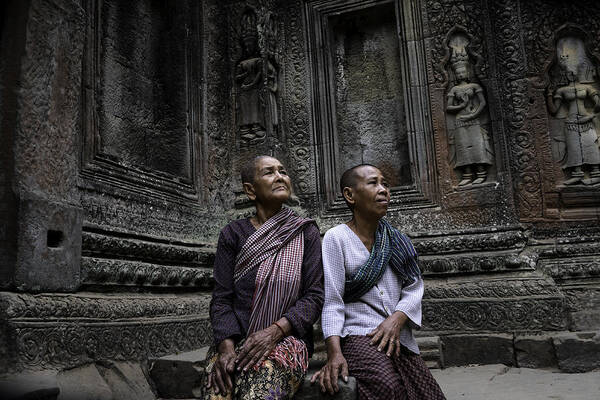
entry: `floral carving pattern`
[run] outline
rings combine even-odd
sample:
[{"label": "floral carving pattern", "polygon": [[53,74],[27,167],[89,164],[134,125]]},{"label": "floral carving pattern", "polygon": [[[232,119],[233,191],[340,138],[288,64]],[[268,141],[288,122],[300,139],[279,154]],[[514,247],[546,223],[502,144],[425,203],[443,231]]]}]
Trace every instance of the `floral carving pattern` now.
[{"label": "floral carving pattern", "polygon": [[565,318],[564,301],[560,298],[550,299],[522,300],[512,301],[483,301],[479,300],[471,301],[423,301],[423,325],[425,330],[434,331],[460,331],[465,332],[518,330],[523,331],[534,330],[557,330],[564,329],[566,325]]},{"label": "floral carving pattern", "polygon": [[518,231],[509,231],[489,234],[452,236],[448,235],[441,238],[433,238],[413,239],[413,243],[419,255],[438,254],[466,251],[501,250],[513,248],[521,248],[526,244],[527,238],[524,232]]},{"label": "floral carving pattern", "polygon": [[498,66],[498,70],[504,77],[500,93],[503,103],[503,112],[508,140],[512,153],[512,170],[518,208],[523,219],[529,219],[542,216],[542,199],[541,178],[537,160],[538,158],[533,138],[526,123],[529,100],[528,92],[529,86],[525,69],[525,55],[520,34],[521,30],[517,0],[500,0],[492,3],[491,14],[496,16],[493,21],[496,43]]},{"label": "floral carving pattern", "polygon": [[58,324],[50,323],[39,325],[23,323],[9,323],[9,329],[16,338],[16,369],[31,369],[66,368],[99,360],[140,360],[193,349],[209,344],[212,338],[209,320],[196,320],[188,318],[184,321],[152,322],[140,323],[102,324],[78,322],[71,324],[62,323]]},{"label": "floral carving pattern", "polygon": [[287,50],[284,54],[285,74],[284,80],[287,97],[284,102],[284,111],[286,118],[287,141],[289,149],[290,165],[294,165],[294,182],[299,196],[305,195],[315,190],[313,183],[316,179],[311,169],[313,153],[309,150],[311,143],[309,129],[310,116],[308,109],[308,103],[306,62],[302,16],[302,2],[291,1],[286,3],[286,8],[280,13],[285,19],[284,23],[285,29],[284,34],[285,46]]}]

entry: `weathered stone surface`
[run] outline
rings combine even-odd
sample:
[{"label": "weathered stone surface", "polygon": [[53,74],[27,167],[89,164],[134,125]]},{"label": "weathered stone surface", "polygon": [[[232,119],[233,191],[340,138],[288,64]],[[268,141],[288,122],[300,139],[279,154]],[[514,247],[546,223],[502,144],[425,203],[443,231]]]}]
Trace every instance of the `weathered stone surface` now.
[{"label": "weathered stone surface", "polygon": [[77,289],[80,283],[81,238],[82,224],[82,213],[81,209],[74,207],[42,200],[21,200],[19,212],[20,216],[19,227],[17,258],[14,281],[16,288],[22,291],[38,292],[43,291],[73,291]]},{"label": "weathered stone surface", "polygon": [[586,333],[568,333],[555,336],[553,339],[554,346],[556,350],[556,356],[558,360],[558,365],[561,370],[568,372],[583,372],[592,370],[600,367],[600,332],[588,332]]},{"label": "weathered stone surface", "polygon": [[211,332],[208,317],[208,304],[211,297],[207,294],[126,294],[112,295],[95,293],[59,294],[41,294],[35,295],[0,292],[0,315],[6,322],[0,330],[0,343],[6,343],[3,357],[12,361],[0,364],[0,367],[14,369],[70,368],[99,360],[139,360],[151,357],[158,357],[205,346],[211,342]]},{"label": "weathered stone surface", "polygon": [[527,368],[534,368],[557,367],[557,362],[551,335],[529,335],[517,335],[515,338],[514,343],[517,365],[518,367]]},{"label": "weathered stone surface", "polygon": [[295,399],[302,400],[330,399],[341,400],[355,400],[358,394],[355,377],[348,377],[348,381],[347,383],[340,379],[338,382],[339,391],[333,396],[321,392],[318,381],[311,385],[310,380],[315,371],[313,370],[308,372],[303,384]]},{"label": "weathered stone surface", "polygon": [[201,383],[201,377],[204,372],[204,368],[209,347],[204,347],[200,349],[183,353],[170,355],[156,359],[149,359],[150,371],[150,376],[160,397],[167,398],[192,398],[198,393],[198,389]]},{"label": "weathered stone surface", "polygon": [[439,337],[435,336],[428,336],[426,337],[420,337],[416,338],[417,343],[419,348],[421,357],[429,368],[443,368],[444,366],[442,346],[442,343]]},{"label": "weathered stone surface", "polygon": [[0,375],[0,398],[7,400],[34,399],[47,400],[56,400],[60,390],[57,381],[57,375],[56,371],[42,371],[38,372],[26,373],[15,375]]},{"label": "weathered stone surface", "polygon": [[474,335],[454,335],[441,337],[443,345],[443,353],[445,366],[459,366],[473,364],[497,364],[499,363],[511,366],[515,364],[514,359],[513,336],[504,334]]},{"label": "weathered stone surface", "polygon": [[148,379],[140,364],[129,362],[111,362],[107,363],[97,364],[98,371],[112,392],[114,400],[144,400],[155,399],[156,397],[149,384]]},{"label": "weathered stone surface", "polygon": [[57,400],[113,400],[113,395],[111,390],[107,383],[100,374],[95,364],[89,364],[87,365],[62,371],[57,376],[57,380],[60,392]]}]

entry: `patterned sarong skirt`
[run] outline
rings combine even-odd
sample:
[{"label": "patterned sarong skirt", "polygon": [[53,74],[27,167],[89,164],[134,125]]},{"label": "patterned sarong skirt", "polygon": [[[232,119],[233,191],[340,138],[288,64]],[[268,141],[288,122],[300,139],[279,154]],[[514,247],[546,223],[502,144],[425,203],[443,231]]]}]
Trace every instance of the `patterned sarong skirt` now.
[{"label": "patterned sarong skirt", "polygon": [[349,368],[349,374],[357,379],[359,400],[445,400],[445,396],[419,354],[414,354],[404,347],[399,357],[387,357],[385,353],[377,351],[377,347],[370,344],[370,338],[366,336],[348,336],[342,340],[342,351]]},{"label": "patterned sarong skirt", "polygon": [[[235,372],[233,379],[233,391],[228,393],[226,396],[214,393],[214,388],[206,389],[207,378],[213,367],[218,355],[212,347],[207,357],[208,361],[205,374],[202,380],[202,388],[204,392],[203,399],[209,400],[279,400],[292,399],[294,395],[298,390],[304,379],[305,375],[305,371],[301,368],[291,368],[280,365],[276,360],[268,359],[263,362],[259,368],[251,368],[246,372]],[[243,345],[243,341],[236,346],[236,353],[238,353]]]}]

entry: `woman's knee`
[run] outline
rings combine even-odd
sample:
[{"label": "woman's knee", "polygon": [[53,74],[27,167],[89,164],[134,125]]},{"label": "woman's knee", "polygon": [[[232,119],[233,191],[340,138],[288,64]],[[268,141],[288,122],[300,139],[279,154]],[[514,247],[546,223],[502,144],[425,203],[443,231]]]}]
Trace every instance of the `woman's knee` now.
[{"label": "woman's knee", "polygon": [[370,398],[397,400],[405,399],[405,389],[398,375],[396,374],[382,374],[373,376],[369,379],[359,380],[359,386],[363,386],[371,395],[365,397]]}]

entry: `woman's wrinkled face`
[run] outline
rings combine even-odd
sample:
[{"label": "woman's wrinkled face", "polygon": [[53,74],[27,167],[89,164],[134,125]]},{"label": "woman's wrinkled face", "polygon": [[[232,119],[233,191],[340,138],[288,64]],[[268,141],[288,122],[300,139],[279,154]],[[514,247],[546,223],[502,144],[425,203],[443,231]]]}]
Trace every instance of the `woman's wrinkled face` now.
[{"label": "woman's wrinkled face", "polygon": [[388,205],[390,200],[390,192],[388,183],[380,170],[371,166],[363,166],[356,171],[357,176],[356,183],[352,190],[353,212],[365,215],[371,215],[378,218],[384,217],[387,212]]},{"label": "woman's wrinkled face", "polygon": [[291,181],[285,168],[278,159],[270,157],[263,157],[258,160],[255,166],[255,170],[254,181],[246,191],[249,198],[263,204],[278,203],[282,204],[290,198],[291,194]]}]

